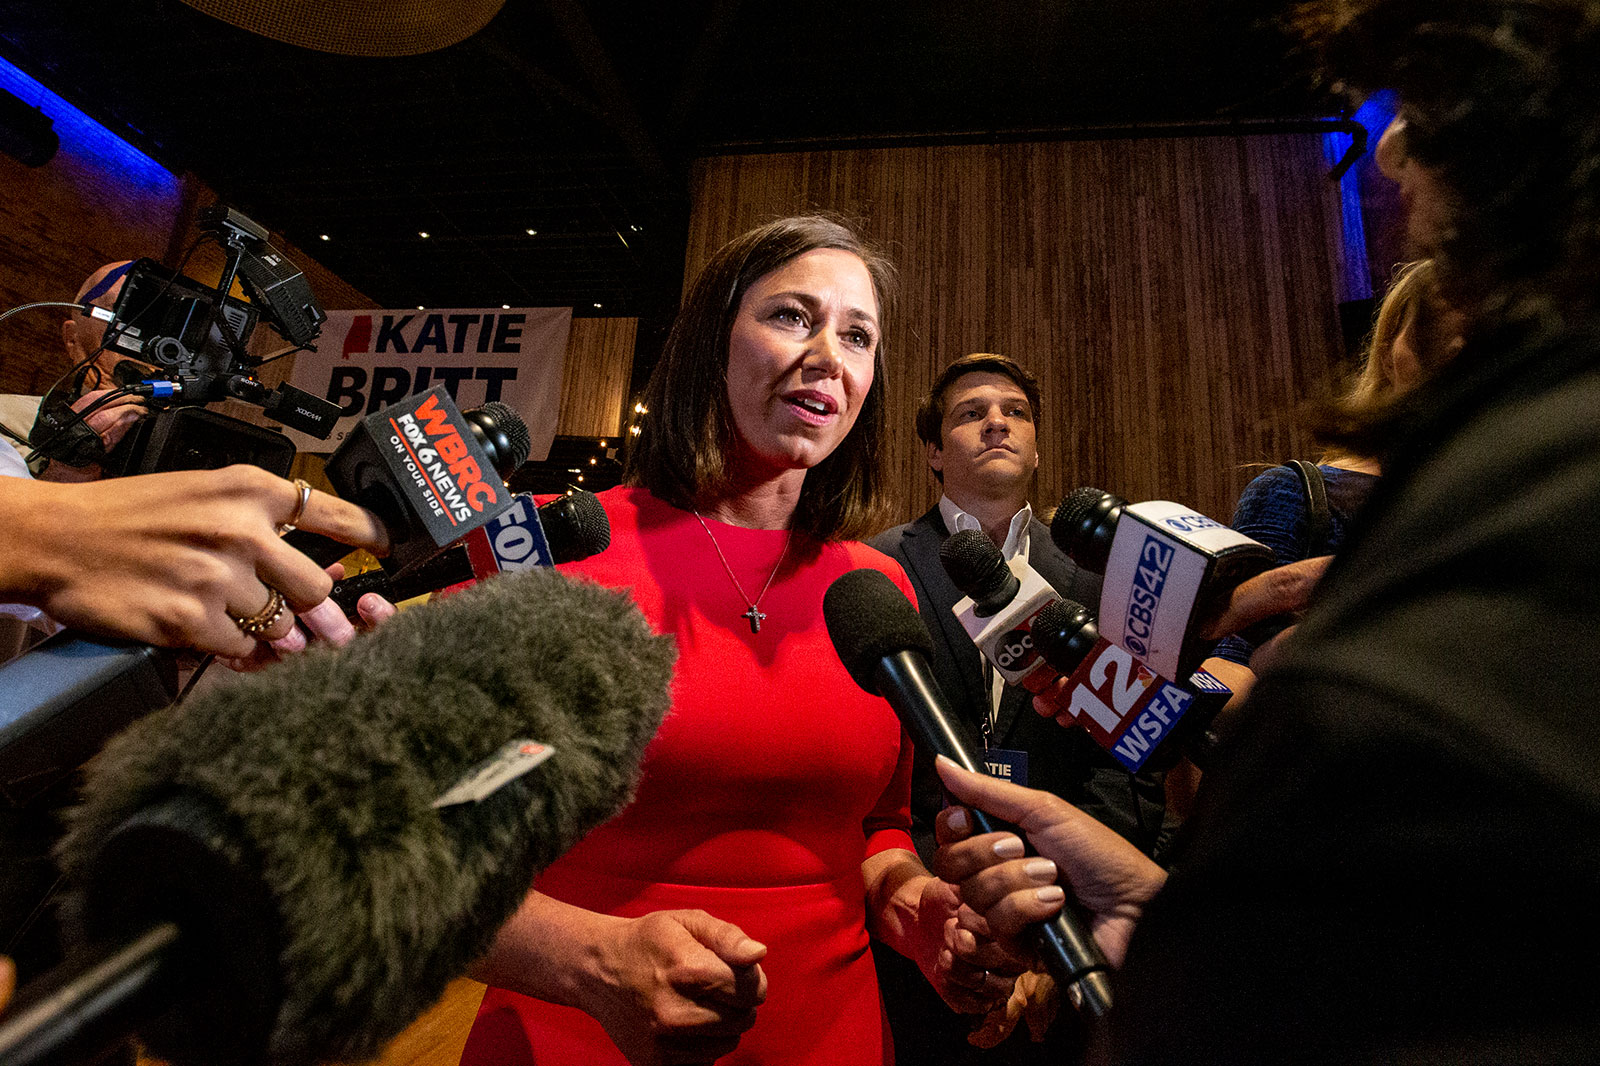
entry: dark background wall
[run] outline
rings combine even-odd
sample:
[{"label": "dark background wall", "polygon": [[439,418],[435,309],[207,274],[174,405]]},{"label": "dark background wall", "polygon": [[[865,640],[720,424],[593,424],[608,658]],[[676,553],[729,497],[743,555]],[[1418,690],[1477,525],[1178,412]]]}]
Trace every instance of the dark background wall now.
[{"label": "dark background wall", "polygon": [[[902,271],[901,300],[889,333],[888,399],[897,433],[886,456],[904,515],[920,513],[937,495],[911,428],[915,406],[945,362],[971,350],[1007,352],[1035,370],[1043,385],[1037,506],[1048,507],[1079,484],[1094,484],[1130,498],[1173,498],[1225,519],[1254,464],[1309,454],[1313,447],[1293,418],[1299,401],[1326,386],[1345,357],[1338,316],[1347,264],[1338,197],[1319,136],[1284,134],[903,148],[710,157],[695,165],[686,269],[697,271],[717,245],[755,222],[800,210],[827,209],[854,218],[893,254]],[[193,215],[216,195],[190,176],[132,182],[107,161],[65,142],[54,161],[34,169],[0,156],[0,305],[70,297],[90,270],[111,259],[148,254],[174,266],[193,237]],[[635,320],[578,317],[573,323],[558,433],[589,436],[617,435],[627,406]],[[0,327],[0,391],[38,392],[61,371],[58,311],[39,310],[15,316]],[[303,250],[275,236],[328,308],[376,306]],[[220,260],[208,245],[185,268],[194,277],[215,281]],[[271,384],[290,369],[285,359],[264,374]]]}]

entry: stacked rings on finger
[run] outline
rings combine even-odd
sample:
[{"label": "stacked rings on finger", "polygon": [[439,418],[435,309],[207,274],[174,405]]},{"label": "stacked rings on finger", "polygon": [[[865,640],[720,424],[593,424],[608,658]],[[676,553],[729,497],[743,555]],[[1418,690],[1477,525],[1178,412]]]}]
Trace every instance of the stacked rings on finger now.
[{"label": "stacked rings on finger", "polygon": [[298,500],[294,510],[288,520],[277,527],[277,531],[280,536],[294,530],[302,517],[307,506],[312,489],[311,485],[305,480],[301,478],[295,478],[293,483],[298,492]]},{"label": "stacked rings on finger", "polygon": [[265,606],[255,614],[245,617],[229,615],[242,632],[249,636],[259,637],[276,624],[285,611],[285,599],[280,591],[268,586],[269,598]]}]

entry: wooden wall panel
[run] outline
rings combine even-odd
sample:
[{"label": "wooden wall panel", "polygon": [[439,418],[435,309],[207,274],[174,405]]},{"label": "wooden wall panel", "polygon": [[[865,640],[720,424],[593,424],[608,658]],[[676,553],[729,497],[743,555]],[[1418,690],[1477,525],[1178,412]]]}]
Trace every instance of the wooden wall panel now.
[{"label": "wooden wall panel", "polygon": [[1041,379],[1040,472],[1034,503],[1048,508],[1078,485],[1093,484],[1132,499],[1171,498],[1226,520],[1253,464],[1310,454],[1312,443],[1293,423],[1295,406],[1326,381],[1342,356],[1335,279],[1343,256],[1336,198],[1317,135],[1272,135],[885,149],[708,158],[696,163],[687,262],[691,278],[721,243],[751,225],[789,213],[825,208],[858,220],[867,234],[887,247],[901,268],[900,302],[887,331],[890,411],[897,427],[886,454],[903,516],[917,515],[938,497],[912,426],[915,406],[943,365],[968,351],[998,351],[1024,361]]},{"label": "wooden wall panel", "polygon": [[634,318],[573,318],[566,352],[561,402],[557,428],[557,435],[614,437],[621,433],[623,411],[627,402],[638,320]]}]

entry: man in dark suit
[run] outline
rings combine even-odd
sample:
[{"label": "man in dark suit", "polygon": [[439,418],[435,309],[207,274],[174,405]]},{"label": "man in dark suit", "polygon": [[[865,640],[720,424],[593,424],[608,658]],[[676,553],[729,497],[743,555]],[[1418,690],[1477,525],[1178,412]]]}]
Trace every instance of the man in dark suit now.
[{"label": "man in dark suit", "polygon": [[[1009,559],[1020,555],[1064,597],[1097,608],[1101,576],[1079,569],[1052,541],[1048,528],[1034,517],[1029,499],[1038,464],[1035,417],[1040,405],[1037,381],[1025,368],[1004,355],[979,353],[959,358],[943,371],[917,413],[917,431],[926,448],[929,465],[944,490],[939,503],[918,519],[879,534],[869,543],[898,561],[909,576],[934,644],[931,668],[974,748],[1011,765],[1013,779],[1060,795],[1153,855],[1168,828],[1160,774],[1129,775],[1082,730],[1067,729],[1033,711],[1027,691],[1002,684],[950,609],[961,597],[939,560],[942,543],[954,532],[980,528]],[[973,1020],[954,1016],[916,973],[891,953],[878,953],[880,977],[901,1062],[920,1063],[1064,1061],[1058,1040],[1030,1047],[1026,1033],[1015,1033],[995,1052],[981,1052],[965,1041]],[[912,787],[913,836],[921,855],[932,859],[934,819],[943,805],[942,787],[933,769],[931,752],[917,752]],[[1074,1023],[1063,1015],[1054,1027],[1067,1040]]]}]

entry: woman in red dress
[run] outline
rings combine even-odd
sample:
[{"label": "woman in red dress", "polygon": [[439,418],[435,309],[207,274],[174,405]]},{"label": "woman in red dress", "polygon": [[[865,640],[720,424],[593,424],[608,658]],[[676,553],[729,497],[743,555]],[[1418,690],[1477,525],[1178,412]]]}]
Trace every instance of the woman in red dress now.
[{"label": "woman in red dress", "polygon": [[985,971],[1004,964],[962,924],[954,892],[922,867],[907,836],[911,747],[889,706],[853,685],[830,645],[822,619],[822,594],[837,576],[864,565],[884,570],[911,596],[909,583],[896,563],[853,539],[879,528],[884,304],[894,275],[889,264],[833,219],[784,219],[742,235],[716,253],[685,302],[648,389],[647,409],[628,484],[601,495],[613,530],[609,549],[565,570],[630,591],[655,629],[679,641],[673,710],[647,752],[635,802],[543,873],[474,975],[490,985],[462,1058],[465,1066],[706,1062],[880,1066],[894,1060],[868,947],[869,931],[915,960],[956,1009],[979,1012],[1010,991],[1010,980]]}]

